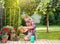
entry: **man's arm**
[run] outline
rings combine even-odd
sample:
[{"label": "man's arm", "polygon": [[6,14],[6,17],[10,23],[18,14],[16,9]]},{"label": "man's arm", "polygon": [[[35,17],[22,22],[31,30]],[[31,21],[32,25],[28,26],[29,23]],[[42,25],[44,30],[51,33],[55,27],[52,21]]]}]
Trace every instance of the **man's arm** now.
[{"label": "man's arm", "polygon": [[33,29],[33,27],[31,26],[25,26],[22,28],[30,30],[31,29]]}]

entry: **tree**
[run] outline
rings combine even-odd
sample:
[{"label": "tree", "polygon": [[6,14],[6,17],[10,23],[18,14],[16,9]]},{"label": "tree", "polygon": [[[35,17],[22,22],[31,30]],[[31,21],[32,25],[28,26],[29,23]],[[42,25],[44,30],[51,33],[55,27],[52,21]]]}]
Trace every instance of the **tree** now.
[{"label": "tree", "polygon": [[48,33],[49,21],[49,14],[48,16],[49,11],[55,11],[58,5],[59,5],[59,1],[57,0],[41,0],[39,4],[36,9],[35,13],[40,13],[41,15],[41,13],[46,15],[46,19],[47,31]]},{"label": "tree", "polygon": [[52,0],[41,0],[39,4],[36,9],[35,14],[38,13],[46,14],[46,18],[47,24],[47,31],[48,33],[49,22],[48,17],[47,13],[48,15],[48,9],[50,8],[47,8],[49,4],[51,1]]},{"label": "tree", "polygon": [[24,12],[30,15],[34,14],[34,12],[39,3],[40,0],[25,0],[27,1],[23,0],[20,0],[20,2],[21,6],[20,4],[21,12]]},{"label": "tree", "polygon": [[[49,25],[54,25],[56,23],[55,18],[56,13],[55,15],[53,11],[49,11],[48,16],[49,14]],[[42,15],[41,19],[41,23],[42,25],[46,25],[46,15]]]},{"label": "tree", "polygon": [[60,14],[59,10],[60,12],[59,8],[55,11],[57,12],[53,12],[55,13],[54,17],[55,15],[55,23],[56,21],[55,25],[60,25]]}]

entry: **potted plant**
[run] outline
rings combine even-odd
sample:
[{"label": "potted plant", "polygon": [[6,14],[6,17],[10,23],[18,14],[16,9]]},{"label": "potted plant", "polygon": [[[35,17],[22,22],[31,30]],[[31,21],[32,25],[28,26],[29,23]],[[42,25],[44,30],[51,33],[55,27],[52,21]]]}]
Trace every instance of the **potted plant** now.
[{"label": "potted plant", "polygon": [[21,28],[24,26],[19,26],[17,29],[17,34],[20,34],[21,31],[22,34],[24,30]]},{"label": "potted plant", "polygon": [[4,26],[3,29],[4,30],[9,31],[6,33],[8,33],[12,32],[10,31],[14,29],[12,26],[6,25],[8,26]]},{"label": "potted plant", "polygon": [[15,30],[11,30],[10,36],[10,40],[14,40],[14,39],[16,35]]},{"label": "potted plant", "polygon": [[19,26],[17,29],[17,39],[20,40],[20,35],[22,27],[23,26]]},{"label": "potted plant", "polygon": [[20,38],[20,31],[17,31],[16,34],[17,34],[16,37],[19,42]]},{"label": "potted plant", "polygon": [[1,39],[2,43],[6,43],[8,39],[8,37],[7,33],[3,33],[5,34],[2,34],[2,41]]},{"label": "potted plant", "polygon": [[1,43],[2,35],[2,31],[0,31],[0,41]]},{"label": "potted plant", "polygon": [[9,37],[8,39],[10,40],[10,35],[14,28],[12,26],[6,25],[8,26],[4,26],[2,29],[2,32],[5,33],[7,33]]}]

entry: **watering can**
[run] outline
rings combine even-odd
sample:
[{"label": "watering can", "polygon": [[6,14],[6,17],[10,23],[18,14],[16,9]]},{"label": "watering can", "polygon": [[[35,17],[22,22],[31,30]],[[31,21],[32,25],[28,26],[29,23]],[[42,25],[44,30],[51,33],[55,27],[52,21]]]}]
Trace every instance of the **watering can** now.
[{"label": "watering can", "polygon": [[33,35],[31,35],[30,39],[31,43],[34,43],[35,39],[35,36]]}]

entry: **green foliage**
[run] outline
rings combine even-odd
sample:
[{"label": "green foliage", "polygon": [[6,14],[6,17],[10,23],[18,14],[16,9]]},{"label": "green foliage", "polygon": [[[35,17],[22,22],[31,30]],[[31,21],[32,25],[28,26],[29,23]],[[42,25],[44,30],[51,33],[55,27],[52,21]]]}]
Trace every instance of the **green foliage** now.
[{"label": "green foliage", "polygon": [[[11,25],[16,27],[20,26],[21,22],[22,22],[22,25],[25,25],[25,21],[19,17],[21,17],[19,14],[23,12],[27,13],[27,14],[31,15],[35,13],[36,14],[40,14],[38,15],[42,14],[40,15],[45,14],[47,13],[48,15],[48,12],[52,11],[56,11],[56,10],[59,5],[60,5],[59,0],[19,0],[21,1],[17,0],[3,0],[5,1],[1,0],[3,2],[4,2],[2,5],[4,4],[5,12],[6,17],[5,15],[6,19],[3,19],[7,21],[5,22],[6,24],[4,25]],[[49,17],[50,23],[51,24],[52,19],[57,18],[53,16],[56,16],[54,15],[50,15],[48,16],[53,18],[50,18]],[[59,21],[59,20],[54,21],[56,20],[52,21],[57,24]],[[60,18],[59,15],[57,19],[59,19]],[[46,21],[44,21],[45,23],[46,25]],[[47,18],[43,19],[46,20],[46,19]],[[56,13],[57,13],[58,12],[56,12]],[[45,17],[45,16],[44,15],[44,17]],[[21,21],[21,20],[22,20],[23,21]],[[56,23],[56,21],[57,21],[57,22]]]},{"label": "green foliage", "polygon": [[11,33],[16,33],[16,31],[15,30],[11,30]]},{"label": "green foliage", "polygon": [[56,21],[55,20],[54,14],[51,10],[48,14],[49,16],[49,23],[50,25],[54,25]]},{"label": "green foliage", "polygon": [[4,0],[5,4],[4,3],[4,7],[9,8],[15,8],[19,6],[19,0]]},{"label": "green foliage", "polygon": [[39,4],[36,9],[35,13],[37,14],[39,13],[42,14],[40,13],[45,14],[46,14],[47,10],[47,8],[49,4],[51,1],[52,0],[41,0]]},{"label": "green foliage", "polygon": [[17,30],[19,30],[24,26],[19,26]]},{"label": "green foliage", "polygon": [[[55,12],[51,11],[48,13],[49,17],[49,25],[60,25],[60,16],[59,11],[57,12],[58,11]],[[41,20],[41,24],[46,25],[46,15],[42,15]]]},{"label": "green foliage", "polygon": [[38,4],[38,1],[36,0],[37,1],[33,0],[28,0],[24,1],[26,0],[21,0],[20,2],[21,6],[20,4],[21,11],[26,13],[30,15],[33,14],[34,14],[34,12]]},{"label": "green foliage", "polygon": [[5,4],[4,3],[5,13],[5,22],[6,20],[5,25],[11,25],[15,27],[18,27],[21,23],[20,14],[19,1],[20,0],[4,0]]},{"label": "green foliage", "polygon": [[[50,39],[56,40],[60,40],[60,34],[59,36],[60,32],[60,31],[52,31],[48,33],[46,33],[46,32],[42,30],[40,32],[38,29],[37,34],[37,38],[40,39],[47,39],[52,40]],[[52,28],[53,28],[53,27],[52,26]]]},{"label": "green foliage", "polygon": [[40,2],[36,9],[35,13],[38,14],[45,14],[52,10],[52,11],[56,11],[57,7],[60,5],[59,0],[40,0]]},{"label": "green foliage", "polygon": [[3,1],[5,0],[0,0],[0,6],[4,7],[2,6],[4,6],[4,2]]},{"label": "green foliage", "polygon": [[24,19],[22,17],[21,20],[21,24],[22,26],[26,26],[26,23]]},{"label": "green foliage", "polygon": [[57,20],[56,21],[57,25],[60,25],[60,15],[59,13]]},{"label": "green foliage", "polygon": [[19,26],[17,29],[17,35],[19,36],[20,35],[20,31],[23,26]]},{"label": "green foliage", "polygon": [[2,38],[7,38],[8,40],[8,36],[5,32],[3,35],[2,33]]},{"label": "green foliage", "polygon": [[[57,9],[57,11],[53,13],[55,13],[55,19],[56,23],[54,24],[59,25],[60,25],[60,13]],[[57,12],[57,13],[56,14],[56,12]]]},{"label": "green foliage", "polygon": [[11,26],[6,25],[8,26],[5,26],[1,29],[4,30],[2,29],[7,28],[10,32],[8,33],[15,33],[17,32],[13,29],[15,28]]},{"label": "green foliage", "polygon": [[41,17],[41,21],[40,24],[45,25],[46,25],[46,15],[42,15]]},{"label": "green foliage", "polygon": [[4,25],[3,29],[6,28],[8,28],[10,31],[14,29],[12,26],[7,26],[9,25],[5,26]]},{"label": "green foliage", "polygon": [[[49,17],[49,25],[51,25],[55,24],[56,20],[55,22],[55,17],[53,12],[51,11],[48,13]],[[42,15],[41,20],[41,24],[46,25],[46,15]]]},{"label": "green foliage", "polygon": [[[60,20],[58,20],[59,19],[59,17],[57,18],[57,17],[55,13],[57,13],[58,10],[57,10],[59,5],[60,5],[58,0],[44,0],[42,1],[42,0],[40,2],[39,5],[37,6],[35,13],[39,13],[39,14],[46,14],[49,15],[49,23],[50,25],[53,25],[53,24],[58,24],[58,23]],[[46,19],[47,18],[46,15],[42,15],[42,19],[41,19],[41,22],[42,24],[46,25]],[[40,10],[38,11],[38,10]],[[58,15],[58,14],[57,14]],[[56,17],[56,18],[55,17]],[[57,19],[57,20],[56,20]],[[56,22],[57,21],[57,22]]]}]

